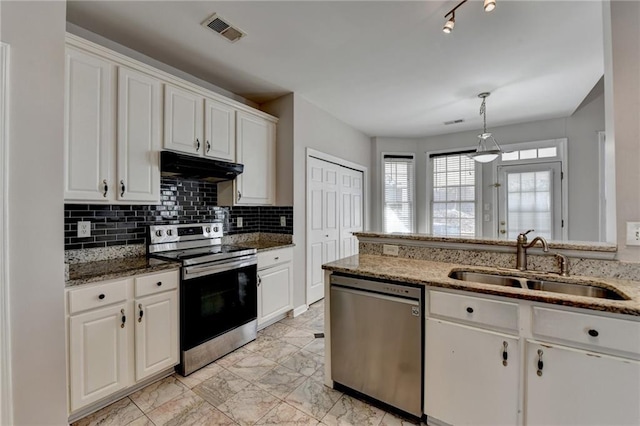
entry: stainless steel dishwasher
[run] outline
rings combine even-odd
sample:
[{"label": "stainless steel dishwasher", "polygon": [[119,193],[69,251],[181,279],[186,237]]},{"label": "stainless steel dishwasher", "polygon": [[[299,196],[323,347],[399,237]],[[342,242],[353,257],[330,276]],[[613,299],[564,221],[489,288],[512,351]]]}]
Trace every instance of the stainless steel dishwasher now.
[{"label": "stainless steel dishwasher", "polygon": [[414,287],[333,274],[331,278],[330,301],[331,361],[332,381],[418,417],[422,417],[423,349],[423,318],[422,311],[423,289]]}]

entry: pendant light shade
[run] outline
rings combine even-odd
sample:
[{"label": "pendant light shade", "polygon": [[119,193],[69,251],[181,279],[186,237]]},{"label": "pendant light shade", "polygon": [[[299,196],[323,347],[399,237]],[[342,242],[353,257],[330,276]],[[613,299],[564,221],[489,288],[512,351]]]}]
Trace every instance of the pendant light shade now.
[{"label": "pendant light shade", "polygon": [[455,13],[445,24],[443,28],[443,32],[447,34],[451,33],[452,29],[453,30],[455,23]]},{"label": "pendant light shade", "polygon": [[493,161],[499,157],[503,152],[498,143],[490,132],[487,132],[486,123],[486,98],[491,94],[487,92],[483,92],[477,96],[483,100],[480,109],[480,113],[483,117],[483,133],[478,135],[478,144],[476,152],[467,154],[468,157],[479,163],[488,163]]},{"label": "pendant light shade", "polygon": [[484,0],[484,8],[485,12],[490,12],[494,10],[496,6],[496,0]]}]

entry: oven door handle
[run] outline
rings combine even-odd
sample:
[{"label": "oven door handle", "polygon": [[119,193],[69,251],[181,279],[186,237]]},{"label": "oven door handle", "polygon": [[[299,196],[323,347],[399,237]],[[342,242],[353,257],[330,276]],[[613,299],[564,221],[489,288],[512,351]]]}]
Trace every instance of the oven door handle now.
[{"label": "oven door handle", "polygon": [[245,267],[255,265],[257,265],[257,256],[253,255],[245,256],[228,261],[220,262],[217,263],[185,267],[183,270],[183,279],[186,280],[199,277],[206,275],[211,275]]}]

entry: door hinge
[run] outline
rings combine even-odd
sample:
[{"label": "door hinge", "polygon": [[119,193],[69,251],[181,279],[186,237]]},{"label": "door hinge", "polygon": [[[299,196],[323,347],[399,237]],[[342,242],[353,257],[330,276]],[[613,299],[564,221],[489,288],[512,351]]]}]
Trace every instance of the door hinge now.
[{"label": "door hinge", "polygon": [[561,180],[565,179],[564,178],[564,172],[561,171]]}]

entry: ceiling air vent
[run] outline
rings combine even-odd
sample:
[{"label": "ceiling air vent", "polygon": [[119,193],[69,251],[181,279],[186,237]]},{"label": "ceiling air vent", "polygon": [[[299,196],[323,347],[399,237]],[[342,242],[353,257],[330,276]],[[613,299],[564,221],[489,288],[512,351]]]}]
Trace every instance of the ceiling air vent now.
[{"label": "ceiling air vent", "polygon": [[446,125],[459,124],[464,122],[464,119],[456,119],[458,120],[453,120],[445,122],[444,121],[444,125]]},{"label": "ceiling air vent", "polygon": [[229,24],[227,20],[222,18],[218,14],[214,13],[214,14],[204,21],[202,25],[222,36],[226,39],[231,42],[235,42],[246,35],[242,30]]}]

